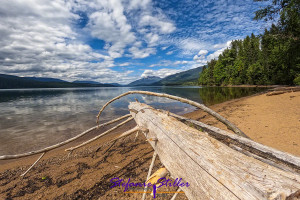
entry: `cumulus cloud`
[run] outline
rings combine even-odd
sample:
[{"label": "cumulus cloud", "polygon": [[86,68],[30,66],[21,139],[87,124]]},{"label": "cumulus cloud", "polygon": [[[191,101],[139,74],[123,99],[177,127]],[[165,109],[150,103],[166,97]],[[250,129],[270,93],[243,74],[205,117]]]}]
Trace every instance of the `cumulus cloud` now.
[{"label": "cumulus cloud", "polygon": [[128,9],[130,10],[135,9],[146,9],[149,5],[151,1],[152,0],[130,0],[128,5]]},{"label": "cumulus cloud", "polygon": [[182,50],[182,54],[185,55],[192,55],[199,51],[199,50],[207,48],[208,44],[205,42],[203,42],[196,38],[187,38],[183,39],[177,41],[179,42],[176,42],[177,47]]},{"label": "cumulus cloud", "polygon": [[199,56],[204,55],[205,55],[209,52],[207,50],[203,50],[203,49],[199,51],[198,54]]},{"label": "cumulus cloud", "polygon": [[177,65],[184,64],[188,64],[190,62],[186,61],[175,61],[174,64]]},{"label": "cumulus cloud", "polygon": [[72,21],[80,17],[70,11],[70,5],[66,2],[57,0],[52,2],[51,4],[46,1],[32,1],[31,3],[13,0],[2,2],[0,10],[1,15],[0,28],[1,37],[0,42],[1,47],[0,52],[0,57],[1,71],[5,73],[32,72],[65,72],[70,69],[74,69],[77,67],[82,67],[81,63],[87,63],[91,60],[109,60],[108,56],[92,51],[91,47],[83,43],[76,39],[77,34],[72,28]]},{"label": "cumulus cloud", "polygon": [[151,26],[157,32],[164,34],[168,34],[174,32],[176,28],[172,22],[165,21],[157,17],[148,15],[146,15],[141,18],[140,23],[141,26]]},{"label": "cumulus cloud", "polygon": [[[0,58],[1,72],[6,73],[27,76],[48,76],[72,80],[81,79],[87,77],[101,81],[109,81],[112,79],[104,77],[122,77],[122,80],[126,80],[127,72],[117,72],[110,69],[115,66],[114,59],[126,55],[133,58],[144,58],[156,53],[156,46],[161,38],[160,34],[166,34],[174,31],[175,27],[164,15],[162,20],[157,16],[152,16],[151,0],[144,0],[122,1],[114,0],[88,1],[84,0],[72,1],[53,0],[50,4],[47,0],[33,0],[29,2],[14,0],[2,2],[0,9],[0,32],[1,36],[0,41]],[[137,37],[136,32],[125,14],[125,8],[129,11],[136,9],[141,9],[148,13],[147,18],[142,22],[146,24],[156,19],[156,22],[151,29],[145,29],[144,35]],[[81,39],[86,37],[90,37],[99,39],[105,41],[104,51],[95,51]],[[82,21],[80,13],[85,13],[87,17],[85,26],[83,23],[83,29],[77,29],[76,23]],[[128,62],[118,66],[129,66]]]},{"label": "cumulus cloud", "polygon": [[218,57],[225,49],[230,47],[231,41],[227,41],[226,43],[216,44],[213,47],[213,53],[211,53],[208,55],[207,56],[208,52],[207,50],[200,50],[197,55],[194,55],[193,60],[200,65],[204,65],[209,61],[213,59],[219,58]]},{"label": "cumulus cloud", "polygon": [[167,55],[171,55],[175,52],[173,51],[169,51],[165,54]]},{"label": "cumulus cloud", "polygon": [[[166,1],[151,2],[151,0],[54,0],[50,1],[44,0],[33,0],[27,1],[11,0],[1,2],[0,13],[1,20],[0,25],[0,72],[26,76],[49,76],[68,80],[85,79],[92,79],[102,82],[111,81],[111,77],[117,77],[116,82],[125,82],[131,80],[132,71],[126,69],[134,66],[129,66],[128,62],[135,63],[127,59],[142,59],[154,55],[161,50],[167,50],[166,54],[173,61],[164,61],[160,53],[157,59],[157,64],[150,65],[150,67],[158,67],[162,69],[154,71],[163,75],[172,70],[166,68],[172,66],[179,68],[183,65],[189,67],[202,65],[211,59],[216,58],[228,45],[227,40],[239,39],[248,34],[257,31],[258,23],[251,20],[251,13],[258,6],[250,0],[230,2],[206,0],[200,4],[196,1],[190,1],[187,7],[185,1],[178,1],[177,6],[165,9]],[[104,47],[98,48],[90,44],[91,40],[99,40]],[[113,71],[115,66],[123,67],[123,72]],[[120,63],[125,56],[126,63]],[[118,65],[114,62],[118,60]]]},{"label": "cumulus cloud", "polygon": [[181,72],[182,70],[177,69],[173,69],[163,68],[164,69],[154,70],[145,70],[141,76],[143,78],[151,76],[157,76],[161,78],[163,78],[170,75]]},{"label": "cumulus cloud", "polygon": [[123,55],[125,47],[129,44],[133,43],[136,39],[135,35],[131,30],[131,25],[127,23],[127,19],[124,13],[124,8],[121,1],[115,0],[101,0],[102,7],[101,11],[95,11],[89,15],[89,22],[87,27],[93,37],[103,40],[107,42],[112,45],[108,48],[108,52],[111,57],[116,58],[120,57]]},{"label": "cumulus cloud", "polygon": [[218,44],[214,45],[214,48],[220,48],[218,49],[214,52],[210,54],[207,56],[207,60],[210,61],[210,60],[218,58],[219,55],[227,48],[229,48],[232,41],[227,41],[227,42],[222,44]]},{"label": "cumulus cloud", "polygon": [[133,58],[143,58],[147,57],[152,54],[155,54],[156,50],[157,49],[149,47],[147,48],[143,48],[141,42],[136,42],[130,49],[129,47],[129,52],[132,54]]}]

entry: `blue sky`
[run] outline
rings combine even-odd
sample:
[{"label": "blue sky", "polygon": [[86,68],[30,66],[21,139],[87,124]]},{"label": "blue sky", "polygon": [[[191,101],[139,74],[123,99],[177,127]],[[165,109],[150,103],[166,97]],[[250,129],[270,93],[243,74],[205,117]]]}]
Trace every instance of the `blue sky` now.
[{"label": "blue sky", "polygon": [[145,0],[29,0],[12,0],[2,2],[0,6],[0,46],[0,73],[22,76],[35,76],[59,78],[70,81],[79,80],[91,80],[106,83],[118,83],[125,84],[143,77],[154,76],[164,77],[185,70],[205,65],[210,60],[217,57],[229,45],[231,40],[240,39],[252,33],[259,34],[268,26],[265,22],[259,22],[252,20],[255,11],[267,4],[250,0],[223,0],[217,1],[205,0],[201,1]]}]

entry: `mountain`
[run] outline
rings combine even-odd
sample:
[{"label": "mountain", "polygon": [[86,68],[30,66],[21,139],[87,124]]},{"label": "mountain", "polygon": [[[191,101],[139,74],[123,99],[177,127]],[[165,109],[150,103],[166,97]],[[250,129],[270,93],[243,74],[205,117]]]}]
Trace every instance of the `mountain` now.
[{"label": "mountain", "polygon": [[60,79],[54,78],[40,77],[22,77],[29,80],[30,80],[42,82],[68,82]]},{"label": "mountain", "polygon": [[152,84],[153,85],[157,86],[162,85],[197,85],[199,75],[202,71],[202,67],[197,67],[199,68],[196,68],[185,71],[168,76],[164,78],[159,81]]},{"label": "mountain", "polygon": [[125,86],[118,83],[108,83],[108,84],[118,87],[122,87]]},{"label": "mountain", "polygon": [[[0,75],[0,89],[4,89],[23,88],[62,88],[83,87],[114,87],[113,85],[107,84],[100,84],[80,83],[73,83],[60,80],[60,78],[58,82],[53,82],[53,79],[50,78],[50,81],[50,82],[31,80],[32,77],[20,77],[11,75],[1,74]],[[49,78],[45,78],[48,79],[49,79]]]},{"label": "mountain", "polygon": [[[94,81],[83,81],[75,80],[77,81],[73,81],[73,83],[80,83],[95,84],[102,84],[102,83]],[[103,84],[111,85],[117,87],[122,87],[125,86],[118,83],[105,83]]]},{"label": "mountain", "polygon": [[145,78],[144,78],[134,81],[127,85],[130,86],[143,86],[150,85],[161,80],[161,78],[159,77],[153,76],[149,76]]},{"label": "mountain", "polygon": [[83,81],[75,80],[77,81],[73,81],[73,83],[80,83],[93,84],[101,84],[101,83],[94,81]]}]

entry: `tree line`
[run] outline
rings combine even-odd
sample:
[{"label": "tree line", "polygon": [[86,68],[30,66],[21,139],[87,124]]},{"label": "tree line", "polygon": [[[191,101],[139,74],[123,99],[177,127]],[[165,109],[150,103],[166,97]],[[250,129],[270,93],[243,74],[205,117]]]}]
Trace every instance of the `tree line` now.
[{"label": "tree line", "polygon": [[294,85],[292,84],[300,85],[300,0],[273,0],[271,5],[257,11],[254,19],[274,20],[277,15],[278,23],[272,25],[269,30],[265,29],[264,33],[260,35],[251,34],[242,40],[236,40],[231,42],[230,47],[226,49],[219,55],[218,59],[214,59],[210,61],[204,66],[199,78],[199,84],[204,85],[238,85],[242,84],[261,85],[270,85],[275,84]]}]

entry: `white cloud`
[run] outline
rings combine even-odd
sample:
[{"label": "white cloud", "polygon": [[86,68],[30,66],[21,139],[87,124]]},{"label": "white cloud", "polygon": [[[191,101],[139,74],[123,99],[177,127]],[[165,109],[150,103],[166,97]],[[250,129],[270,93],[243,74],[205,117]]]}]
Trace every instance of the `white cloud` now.
[{"label": "white cloud", "polygon": [[155,31],[160,33],[163,34],[169,34],[175,31],[176,27],[175,26],[172,22],[165,21],[156,17],[148,15],[146,15],[141,18],[140,23],[141,26],[151,26]]},{"label": "white cloud", "polygon": [[200,50],[197,55],[196,54],[193,58],[194,61],[200,65],[204,65],[209,61],[213,59],[219,58],[218,57],[226,48],[230,47],[231,41],[227,41],[226,43],[216,44],[213,46],[214,52],[208,55],[208,50]]},{"label": "white cloud", "polygon": [[206,49],[208,45],[204,42],[202,42],[195,38],[187,38],[185,39],[180,40],[175,44],[179,47],[178,48],[182,49],[182,54],[185,55],[190,55],[194,54],[200,50],[202,49]]},{"label": "white cloud", "polygon": [[227,41],[227,42],[222,44],[218,44],[214,45],[214,48],[221,48],[217,50],[213,53],[211,55],[210,53],[207,57],[207,60],[210,61],[210,60],[218,58],[219,55],[227,48],[229,48],[232,41]]},{"label": "white cloud", "polygon": [[199,56],[204,55],[205,55],[209,52],[206,50],[202,50],[204,49],[200,50],[198,54]]},{"label": "white cloud", "polygon": [[145,9],[149,6],[149,5],[151,1],[152,0],[130,0],[129,3],[128,8],[129,10],[136,9],[140,9],[138,8]]},{"label": "white cloud", "polygon": [[[257,8],[256,3],[249,3],[236,2],[204,1],[203,6],[199,6],[197,1],[190,1],[188,8],[185,1],[178,2],[178,6],[162,10],[158,4],[165,4],[164,1],[153,3],[149,0],[50,0],[33,0],[27,1],[17,0],[1,1],[0,14],[1,18],[0,25],[0,72],[18,75],[62,77],[68,80],[90,77],[102,82],[110,79],[104,76],[118,77],[118,81],[127,81],[132,78],[127,77],[130,71],[125,70],[134,66],[127,67],[129,63],[118,64],[126,71],[122,73],[114,71],[110,68],[116,66],[114,59],[122,57],[139,58],[145,58],[156,53],[156,48],[160,48],[168,55],[176,53],[184,59],[194,56],[193,60],[175,61],[166,61],[161,57],[157,56],[157,64],[153,64],[148,67],[182,67],[180,64],[188,68],[205,64],[209,60],[218,57],[220,53],[229,46],[230,41],[224,43],[223,41],[234,39],[240,39],[254,31],[258,32],[258,23],[251,20],[251,12]],[[95,50],[90,47],[86,42],[96,38],[105,42],[104,48]],[[171,69],[161,69],[161,73],[166,72]],[[188,13],[186,16],[181,13]]]},{"label": "white cloud", "polygon": [[158,34],[153,33],[149,33],[145,35],[147,40],[148,46],[153,47],[151,46],[156,46],[158,41],[159,41],[160,38]]},{"label": "white cloud", "polygon": [[183,71],[178,69],[174,69],[162,68],[164,69],[154,70],[145,70],[141,76],[142,78],[150,76],[157,76],[161,78],[163,78],[170,75]]},{"label": "white cloud", "polygon": [[165,50],[169,47],[167,46],[165,46],[161,48],[161,50]]},{"label": "white cloud", "polygon": [[93,37],[100,39],[105,41],[112,45],[108,49],[109,55],[114,58],[122,57],[125,48],[136,40],[135,34],[131,31],[131,25],[127,23],[127,19],[124,13],[124,8],[121,2],[117,0],[103,0],[101,1],[103,8],[99,11],[97,11],[90,14],[89,18],[88,29]]},{"label": "white cloud", "polygon": [[125,62],[125,63],[118,64],[118,66],[129,66],[131,64],[129,62]]},{"label": "white cloud", "polygon": [[165,54],[167,55],[171,55],[175,52],[173,51],[169,51]]},{"label": "white cloud", "polygon": [[232,40],[228,41],[225,43],[216,44],[212,47],[215,49],[218,49],[225,48],[229,47],[232,41],[230,41]]},{"label": "white cloud", "polygon": [[[4,73],[26,76],[38,76],[59,78],[70,81],[86,79],[98,81],[103,83],[112,81],[111,77],[115,77],[115,82],[123,83],[133,80],[128,76],[132,71],[117,72],[109,69],[115,65],[113,59],[115,57],[119,57],[125,44],[132,41],[133,35],[131,35],[130,28],[123,17],[121,8],[115,8],[109,15],[104,12],[93,12],[90,23],[100,24],[100,17],[110,20],[105,28],[109,29],[113,27],[117,32],[118,37],[123,37],[125,40],[120,42],[115,39],[116,35],[110,34],[104,31],[100,33],[97,32],[99,27],[93,29],[93,34],[106,38],[112,45],[107,45],[110,56],[96,52],[89,45],[85,44],[79,40],[80,35],[76,31],[74,27],[74,20],[78,20],[79,16],[71,11],[78,5],[72,5],[72,2],[68,2],[56,0],[50,2],[39,0],[27,2],[23,1],[11,0],[2,2],[0,9],[1,16],[0,27],[0,43],[1,47],[0,52],[0,71]],[[82,5],[75,9],[85,9]],[[122,66],[129,65],[125,62]],[[109,6],[107,1],[105,6]],[[94,6],[100,6],[99,4]]]},{"label": "white cloud", "polygon": [[174,64],[177,65],[184,64],[188,64],[190,62],[186,61],[175,61]]},{"label": "white cloud", "polygon": [[64,72],[69,69],[74,69],[77,67],[81,67],[80,63],[92,60],[109,60],[109,57],[92,51],[91,47],[75,39],[78,35],[72,28],[72,21],[80,18],[70,11],[70,4],[57,0],[52,2],[51,4],[46,1],[35,1],[27,2],[14,0],[2,2],[0,9],[0,13],[3,13],[0,23],[0,30],[1,36],[0,43],[1,47],[0,52],[0,57],[1,71],[5,73],[15,73],[22,72],[27,73],[58,72]]},{"label": "white cloud", "polygon": [[129,52],[132,54],[133,58],[145,58],[152,54],[155,54],[156,50],[155,48],[141,48],[141,49],[135,46],[134,46],[130,48],[129,47]]}]

